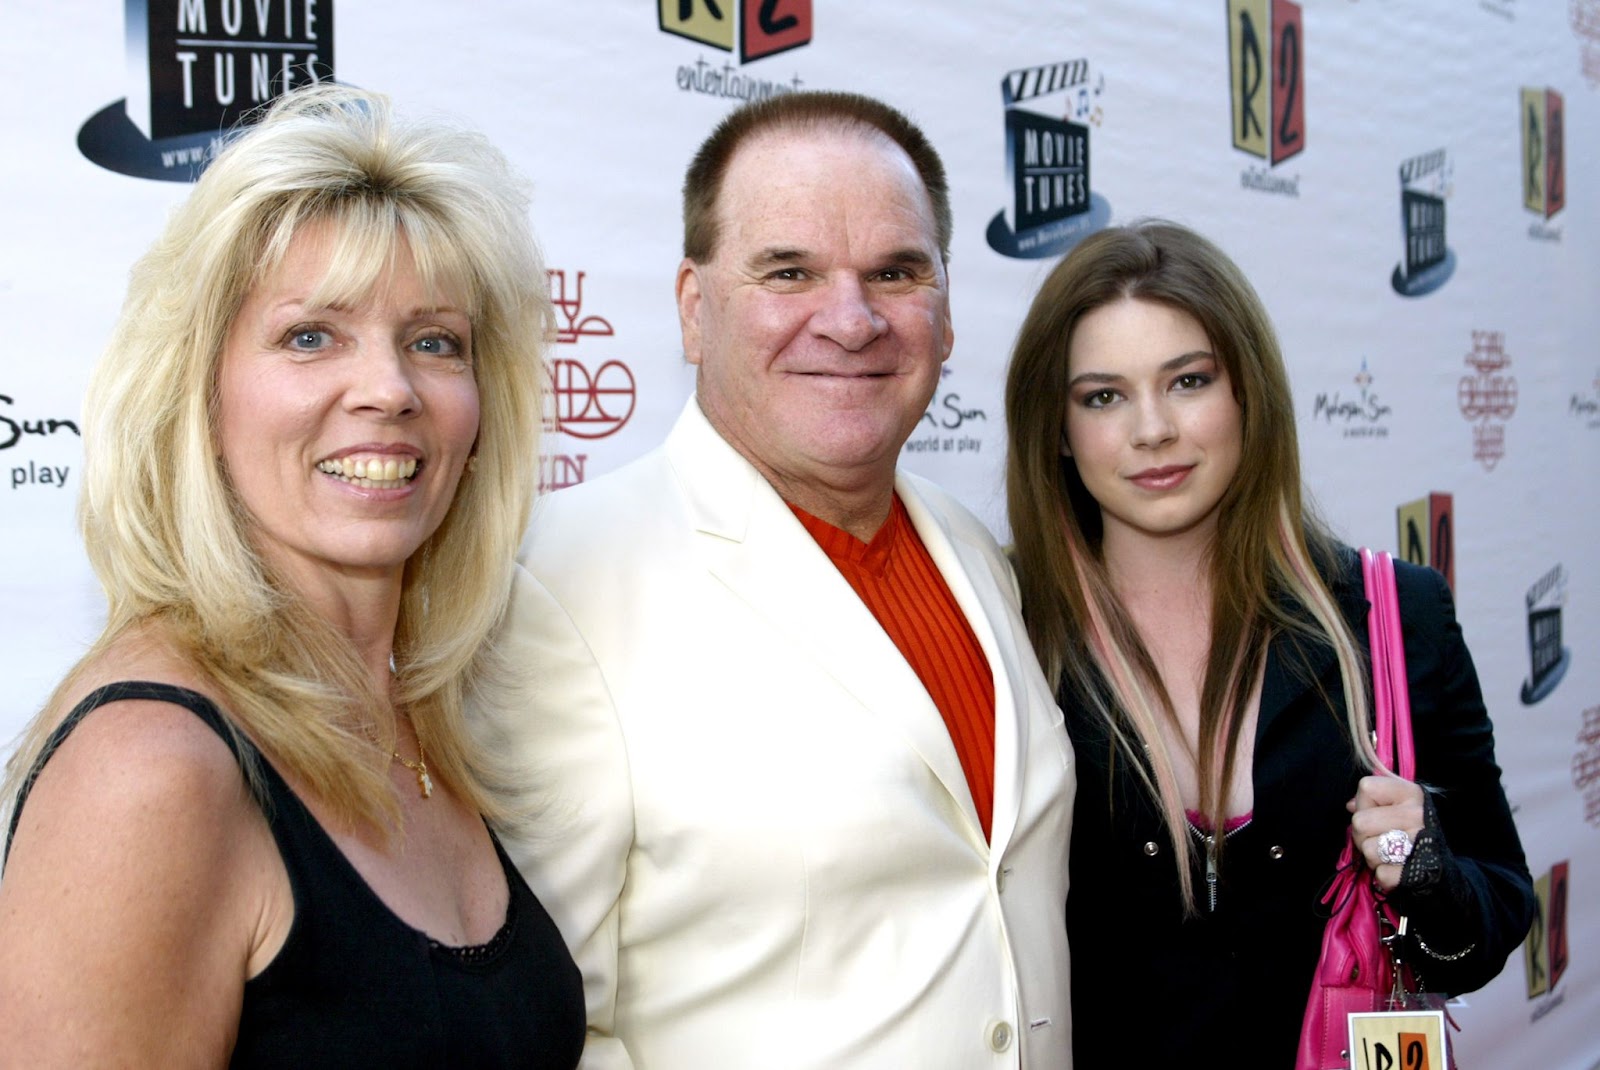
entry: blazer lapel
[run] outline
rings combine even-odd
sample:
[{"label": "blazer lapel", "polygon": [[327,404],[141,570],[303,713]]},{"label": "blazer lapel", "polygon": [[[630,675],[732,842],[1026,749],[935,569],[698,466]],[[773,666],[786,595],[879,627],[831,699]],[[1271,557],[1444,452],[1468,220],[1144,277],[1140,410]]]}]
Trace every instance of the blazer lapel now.
[{"label": "blazer lapel", "polygon": [[869,711],[892,722],[956,802],[967,821],[969,835],[983,840],[962,767],[941,715],[913,670],[858,596],[764,478],[713,430],[692,399],[666,442],[668,457],[684,488],[691,519],[700,534],[700,556],[709,572],[755,611],[800,661],[808,657]]},{"label": "blazer lapel", "polygon": [[897,479],[897,490],[910,518],[973,631],[992,671],[995,703],[995,777],[990,842],[994,858],[999,858],[1014,828],[1020,810],[1025,756],[1028,750],[1029,721],[1013,683],[1023,679],[1013,663],[1017,655],[1017,636],[1013,633],[1002,638],[995,630],[994,622],[1008,620],[1002,592],[992,583],[975,584],[972,577],[988,577],[992,564],[984,551],[952,534],[939,516],[929,509],[913,483],[903,476]]}]

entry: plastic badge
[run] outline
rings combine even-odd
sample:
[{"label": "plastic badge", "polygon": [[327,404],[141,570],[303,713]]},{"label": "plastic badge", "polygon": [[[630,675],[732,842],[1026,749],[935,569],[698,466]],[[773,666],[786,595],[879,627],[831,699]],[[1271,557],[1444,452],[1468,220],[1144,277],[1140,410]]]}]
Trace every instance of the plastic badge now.
[{"label": "plastic badge", "polygon": [[1353,1013],[1348,1016],[1349,1034],[1350,1070],[1447,1070],[1449,1065],[1446,1047],[1443,1011],[1412,1009],[1386,1012]]}]

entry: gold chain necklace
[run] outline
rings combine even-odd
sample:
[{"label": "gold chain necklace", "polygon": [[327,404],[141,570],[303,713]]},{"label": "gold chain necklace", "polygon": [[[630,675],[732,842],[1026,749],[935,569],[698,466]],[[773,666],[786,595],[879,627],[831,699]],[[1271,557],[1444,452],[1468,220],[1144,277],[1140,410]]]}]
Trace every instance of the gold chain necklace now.
[{"label": "gold chain necklace", "polygon": [[[391,749],[391,757],[416,775],[420,794],[425,799],[431,797],[433,786],[426,764],[426,756],[420,732],[414,728],[418,749],[418,760],[413,762],[400,755],[398,750]],[[391,677],[396,673],[396,663],[392,650],[387,661]]]},{"label": "gold chain necklace", "polygon": [[433,790],[433,784],[426,765],[426,756],[419,733],[417,737],[418,749],[418,760],[414,762],[400,755],[397,750],[391,751],[393,759],[416,775],[420,794],[424,798],[430,798]]}]

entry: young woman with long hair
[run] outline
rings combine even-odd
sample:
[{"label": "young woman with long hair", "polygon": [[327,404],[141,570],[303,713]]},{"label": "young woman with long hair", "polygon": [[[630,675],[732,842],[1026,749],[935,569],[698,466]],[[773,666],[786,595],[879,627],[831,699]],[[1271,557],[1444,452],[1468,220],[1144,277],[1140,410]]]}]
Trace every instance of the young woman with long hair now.
[{"label": "young woman with long hair", "polygon": [[[1350,830],[1383,888],[1410,919],[1405,955],[1432,988],[1456,993],[1486,984],[1527,931],[1533,906],[1530,880],[1495,765],[1490,724],[1444,579],[1428,569],[1398,566],[1420,785],[1381,770],[1370,739],[1364,596],[1355,552],[1339,544],[1303,501],[1291,393],[1275,334],[1257,295],[1239,270],[1214,244],[1177,224],[1151,222],[1104,230],[1084,240],[1048,275],[1017,339],[1006,390],[1009,513],[1026,621],[1047,676],[1055,681],[1078,763],[1067,914],[1072,971],[1077,1066],[1291,1066],[1326,914],[1317,901]],[[1403,866],[1382,848],[1402,838],[1416,847]]]}]

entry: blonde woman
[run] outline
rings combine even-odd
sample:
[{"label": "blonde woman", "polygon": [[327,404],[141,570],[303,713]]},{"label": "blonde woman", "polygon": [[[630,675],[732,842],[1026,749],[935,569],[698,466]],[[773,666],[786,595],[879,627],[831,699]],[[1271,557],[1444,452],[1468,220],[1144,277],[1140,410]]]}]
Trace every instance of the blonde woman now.
[{"label": "blonde woman", "polygon": [[1530,879],[1495,766],[1491,727],[1444,579],[1428,569],[1398,566],[1421,787],[1380,770],[1369,739],[1363,584],[1353,551],[1339,545],[1303,506],[1293,412],[1284,364],[1266,312],[1238,268],[1212,243],[1184,228],[1160,222],[1104,230],[1080,243],[1047,277],[1019,333],[1007,386],[1009,512],[1027,627],[1062,707],[1079,762],[1067,909],[1076,1065],[1291,1067],[1327,911],[1318,905],[1348,829],[1411,926],[1401,952],[1434,991],[1465,992],[1491,980],[1527,930],[1533,906]]},{"label": "blonde woman", "polygon": [[575,1066],[583,1036],[581,980],[553,924],[489,833],[484,817],[512,820],[489,757],[473,747],[463,727],[463,698],[496,682],[484,638],[501,614],[530,496],[538,414],[539,353],[550,312],[519,180],[483,138],[442,123],[400,123],[381,95],[325,87],[288,96],[216,158],[133,275],[121,321],[86,398],[84,539],[109,600],[107,628],[28,731],[9,770],[15,802],[0,901],[0,1049],[27,1066],[140,1065]]}]

